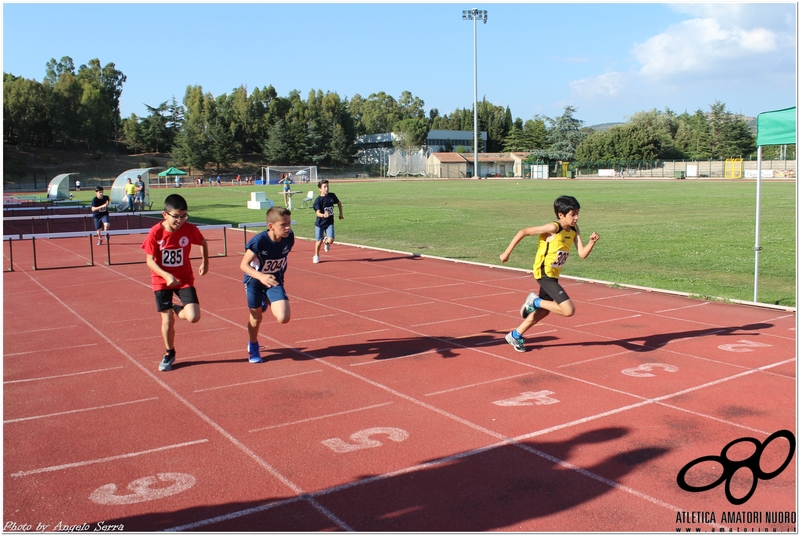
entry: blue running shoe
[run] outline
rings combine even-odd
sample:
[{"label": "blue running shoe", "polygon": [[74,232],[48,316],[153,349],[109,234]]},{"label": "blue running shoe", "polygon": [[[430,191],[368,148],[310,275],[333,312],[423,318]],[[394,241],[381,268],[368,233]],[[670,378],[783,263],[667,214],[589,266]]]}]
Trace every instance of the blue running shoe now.
[{"label": "blue running shoe", "polygon": [[249,362],[254,363],[261,363],[264,361],[260,355],[260,347],[258,342],[249,342],[248,344]]}]

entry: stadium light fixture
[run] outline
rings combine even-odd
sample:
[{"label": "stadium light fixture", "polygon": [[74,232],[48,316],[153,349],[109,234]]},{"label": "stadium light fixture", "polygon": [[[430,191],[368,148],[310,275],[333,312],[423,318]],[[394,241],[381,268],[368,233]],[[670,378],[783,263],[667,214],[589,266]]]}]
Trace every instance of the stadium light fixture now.
[{"label": "stadium light fixture", "polygon": [[478,122],[478,114],[477,101],[478,97],[477,86],[477,21],[482,20],[486,25],[488,14],[487,10],[481,10],[474,8],[470,10],[463,10],[463,20],[474,20],[474,148],[474,176],[479,179],[478,154],[479,141]]}]

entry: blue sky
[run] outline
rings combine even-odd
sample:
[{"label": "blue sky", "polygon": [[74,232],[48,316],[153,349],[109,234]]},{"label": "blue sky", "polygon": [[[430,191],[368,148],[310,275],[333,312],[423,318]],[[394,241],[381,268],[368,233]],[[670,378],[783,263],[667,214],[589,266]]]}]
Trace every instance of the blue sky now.
[{"label": "blue sky", "polygon": [[483,3],[238,3],[125,3],[3,3],[3,72],[42,81],[47,60],[70,56],[77,67],[97,57],[103,66],[112,61],[127,77],[121,100],[122,116],[147,114],[144,104],[155,106],[174,97],[181,103],[187,86],[198,85],[216,97],[242,85],[250,89],[273,85],[281,97],[297,89],[305,99],[310,89],[335,92],[344,98],[383,91],[397,99],[405,89],[424,101],[426,111],[436,107],[441,115],[472,106],[474,94],[474,22],[462,20],[462,10],[475,8],[488,10],[488,23],[477,22],[478,96],[496,105],[509,106],[514,118],[530,119],[537,114],[556,118],[567,105],[578,107],[575,116],[587,125],[624,121],[638,111],[669,108],[677,112],[707,110],[714,101],[724,102],[730,111],[750,116],[796,105],[796,3],[659,4],[645,3]]}]

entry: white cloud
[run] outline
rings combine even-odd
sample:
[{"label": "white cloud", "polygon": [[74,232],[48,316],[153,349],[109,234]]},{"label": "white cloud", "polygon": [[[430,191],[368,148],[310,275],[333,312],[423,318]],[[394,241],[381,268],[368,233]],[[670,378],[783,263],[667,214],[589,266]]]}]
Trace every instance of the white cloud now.
[{"label": "white cloud", "polygon": [[621,98],[634,92],[656,91],[687,84],[706,83],[713,85],[748,79],[775,79],[785,73],[795,77],[796,25],[795,6],[787,4],[677,4],[670,7],[676,11],[688,14],[691,18],[670,26],[663,31],[633,46],[630,53],[637,64],[627,72],[610,72],[573,81],[569,85],[574,97],[591,100],[613,97]]},{"label": "white cloud", "polygon": [[617,96],[616,95],[625,88],[625,74],[617,72],[608,72],[598,76],[586,78],[570,82],[569,85],[574,96],[591,100],[598,98]]},{"label": "white cloud", "polygon": [[762,62],[764,54],[778,52],[780,48],[780,41],[776,32],[770,29],[761,27],[746,29],[736,26],[724,25],[720,20],[709,18],[698,18],[685,21],[666,30],[633,47],[632,54],[640,64],[640,75],[654,80],[671,77],[680,74],[699,74],[712,75],[716,72],[731,68],[739,62],[749,64],[753,60]]}]

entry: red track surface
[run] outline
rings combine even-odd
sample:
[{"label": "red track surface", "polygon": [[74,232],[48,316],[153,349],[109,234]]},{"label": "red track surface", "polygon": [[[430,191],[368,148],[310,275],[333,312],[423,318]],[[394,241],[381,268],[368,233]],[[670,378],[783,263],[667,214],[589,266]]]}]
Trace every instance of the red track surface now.
[{"label": "red track surface", "polygon": [[[678,528],[796,529],[796,456],[779,476],[759,482],[752,499],[737,507],[725,497],[724,485],[696,494],[681,489],[675,481],[681,468],[698,457],[716,455],[735,438],[752,437],[762,442],[779,429],[796,433],[795,314],[789,311],[717,303],[562,279],[578,310],[573,318],[550,317],[527,334],[528,353],[516,353],[502,338],[519,323],[518,308],[535,281],[522,272],[336,245],[318,266],[311,263],[312,243],[300,240],[290,256],[286,285],[292,308],[292,322],[279,326],[267,312],[261,331],[263,365],[246,362],[247,310],[239,265],[240,235],[231,233],[228,257],[211,259],[210,273],[196,282],[203,315],[199,324],[177,323],[177,360],[172,372],[156,371],[164,348],[145,264],[34,271],[24,241],[14,245],[14,272],[4,274],[4,530],[123,525],[125,530],[302,531],[358,530],[363,531],[673,531]],[[779,439],[765,449],[759,464],[765,472],[776,469],[788,455],[787,441]],[[62,240],[51,240],[47,258],[54,265],[83,251]],[[124,258],[143,260],[139,235],[114,245]],[[693,486],[716,478],[721,465],[707,462],[690,473]],[[752,485],[751,471],[739,470],[733,479],[732,495],[741,498]],[[751,441],[729,450],[737,461],[755,452]],[[766,522],[766,513],[789,511],[788,521]],[[749,512],[739,521],[724,521],[722,513]]]}]

